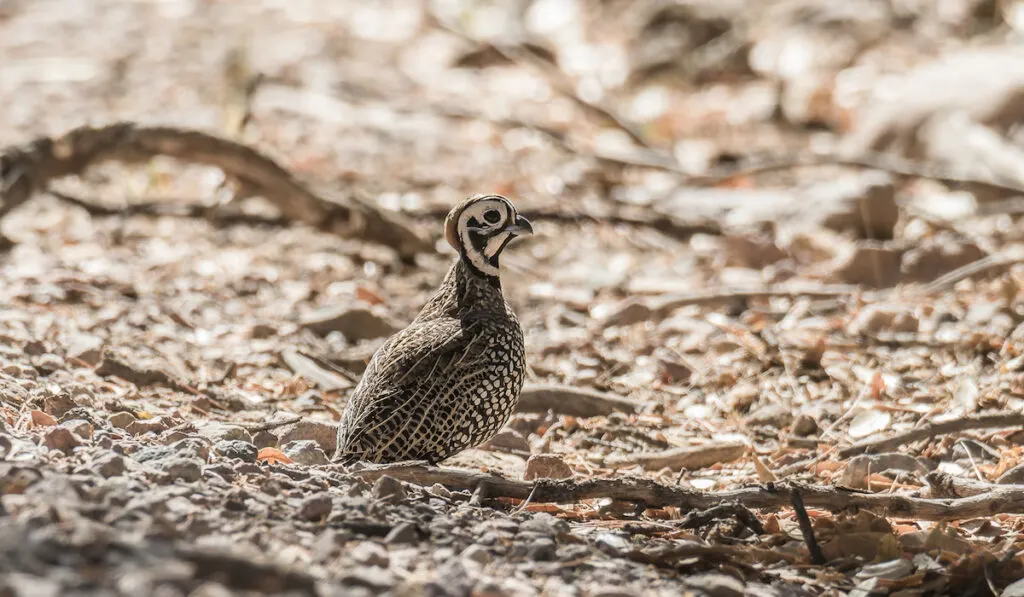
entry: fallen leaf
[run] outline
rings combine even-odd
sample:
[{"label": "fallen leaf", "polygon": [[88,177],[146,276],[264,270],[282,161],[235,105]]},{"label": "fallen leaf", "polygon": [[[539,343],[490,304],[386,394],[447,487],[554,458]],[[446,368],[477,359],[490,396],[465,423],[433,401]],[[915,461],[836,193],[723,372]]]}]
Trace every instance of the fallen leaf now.
[{"label": "fallen leaf", "polygon": [[360,286],[356,286],[355,292],[356,298],[372,305],[377,305],[385,303],[385,300],[379,295],[366,287]]},{"label": "fallen leaf", "polygon": [[849,436],[856,439],[863,438],[868,436],[885,430],[889,425],[893,416],[888,412],[873,409],[863,411],[854,417],[850,424],[849,431]]},{"label": "fallen leaf", "polygon": [[274,464],[288,464],[293,463],[293,460],[276,448],[270,447],[266,447],[259,450],[257,458],[260,461],[265,461]]},{"label": "fallen leaf", "polygon": [[57,424],[57,420],[52,416],[40,410],[31,410],[31,419],[34,426],[53,426]]}]

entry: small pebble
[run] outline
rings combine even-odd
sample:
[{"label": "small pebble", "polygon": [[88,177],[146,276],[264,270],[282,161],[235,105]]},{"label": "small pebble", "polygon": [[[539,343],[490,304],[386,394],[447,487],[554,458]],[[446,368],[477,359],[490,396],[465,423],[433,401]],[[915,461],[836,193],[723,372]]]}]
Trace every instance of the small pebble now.
[{"label": "small pebble", "polygon": [[108,478],[122,475],[126,469],[125,459],[119,455],[111,453],[106,453],[99,457],[92,463],[91,468],[103,477]]},{"label": "small pebble", "polygon": [[461,554],[462,557],[475,562],[486,565],[492,561],[492,556],[486,548],[478,544],[474,544],[467,547]]},{"label": "small pebble", "polygon": [[369,566],[378,566],[384,568],[388,567],[390,560],[387,549],[380,545],[371,541],[363,541],[354,547],[348,554],[351,559],[357,563]]},{"label": "small pebble", "polygon": [[407,522],[402,522],[390,530],[383,541],[387,544],[417,543],[419,539],[419,533],[415,524]]},{"label": "small pebble", "polygon": [[108,421],[115,427],[125,429],[131,424],[137,420],[135,416],[127,412],[118,412],[108,416]]},{"label": "small pebble", "polygon": [[258,432],[253,435],[253,443],[257,448],[276,447],[280,444],[279,438],[274,433],[264,430]]},{"label": "small pebble", "polygon": [[52,450],[59,450],[66,454],[70,454],[74,448],[81,445],[80,441],[68,428],[57,427],[47,432],[43,441],[43,445]]},{"label": "small pebble", "polygon": [[170,447],[181,456],[198,458],[204,461],[209,460],[210,455],[210,451],[208,443],[199,437],[188,437],[170,444]]},{"label": "small pebble", "polygon": [[222,440],[214,444],[214,452],[218,455],[224,458],[240,460],[244,462],[256,462],[258,454],[258,449],[255,444],[237,440]]},{"label": "small pebble", "polygon": [[202,472],[202,464],[198,459],[179,457],[175,457],[167,459],[161,460],[159,464],[160,469],[164,472],[169,480],[182,480],[189,483],[197,481],[201,478]]},{"label": "small pebble", "polygon": [[329,460],[324,452],[317,443],[311,440],[299,440],[286,443],[280,450],[295,462],[301,464],[309,466],[329,464]]},{"label": "small pebble", "polygon": [[563,479],[573,477],[573,471],[565,462],[561,456],[553,454],[533,454],[527,461],[523,476],[524,480],[531,480],[548,478],[553,479]]},{"label": "small pebble", "polygon": [[406,497],[406,492],[401,482],[394,478],[387,475],[384,475],[377,479],[373,485],[372,494],[372,500],[393,503],[397,503],[403,501]]},{"label": "small pebble", "polygon": [[333,501],[330,495],[326,493],[320,493],[304,498],[300,504],[297,515],[300,519],[310,521],[319,521],[325,519],[331,512],[333,505]]},{"label": "small pebble", "polygon": [[61,426],[66,428],[80,438],[84,439],[88,439],[92,438],[94,431],[93,425],[88,421],[84,419],[70,419],[60,424]]}]

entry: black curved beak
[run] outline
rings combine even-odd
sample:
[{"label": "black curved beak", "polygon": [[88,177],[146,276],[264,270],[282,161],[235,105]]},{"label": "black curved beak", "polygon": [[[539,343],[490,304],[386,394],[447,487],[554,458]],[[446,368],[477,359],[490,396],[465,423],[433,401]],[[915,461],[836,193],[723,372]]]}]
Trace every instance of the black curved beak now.
[{"label": "black curved beak", "polygon": [[524,235],[532,235],[534,232],[532,225],[529,220],[521,215],[517,215],[512,223],[504,227],[503,230],[517,236]]}]

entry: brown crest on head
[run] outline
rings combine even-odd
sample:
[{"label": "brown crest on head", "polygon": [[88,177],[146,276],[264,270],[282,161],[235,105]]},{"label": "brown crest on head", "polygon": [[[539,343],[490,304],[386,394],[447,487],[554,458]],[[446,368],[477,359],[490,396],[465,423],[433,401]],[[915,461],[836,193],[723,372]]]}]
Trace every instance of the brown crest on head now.
[{"label": "brown crest on head", "polygon": [[491,194],[478,194],[463,200],[450,211],[445,221],[445,237],[448,243],[459,252],[461,259],[468,264],[471,269],[482,275],[497,279],[498,273],[498,257],[509,241],[522,234],[532,234],[533,230],[529,221],[518,214],[512,203],[503,196]]},{"label": "brown crest on head", "polygon": [[471,203],[486,196],[482,194],[476,194],[465,199],[460,202],[450,210],[445,219],[444,227],[445,239],[453,249],[461,253],[459,245],[458,225],[459,217],[464,208]]}]

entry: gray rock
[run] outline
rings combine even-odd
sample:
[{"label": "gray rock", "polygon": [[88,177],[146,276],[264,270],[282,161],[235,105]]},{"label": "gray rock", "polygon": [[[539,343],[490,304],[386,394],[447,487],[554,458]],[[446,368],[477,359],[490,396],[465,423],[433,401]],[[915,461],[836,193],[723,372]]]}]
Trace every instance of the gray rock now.
[{"label": "gray rock", "polygon": [[91,468],[103,477],[108,478],[122,475],[126,469],[125,459],[119,455],[111,453],[105,453],[98,458],[92,463]]},{"label": "gray rock", "polygon": [[556,546],[553,540],[546,538],[539,538],[532,541],[527,547],[526,555],[531,559],[538,561],[550,561],[554,559],[556,554]]},{"label": "gray rock", "polygon": [[392,544],[415,543],[419,541],[419,533],[415,524],[407,522],[402,522],[390,530],[383,541],[387,544]]},{"label": "gray rock", "polygon": [[490,552],[484,546],[477,544],[473,544],[464,549],[461,554],[461,557],[480,564],[485,565],[491,562],[493,558]]},{"label": "gray rock", "polygon": [[148,462],[162,460],[169,458],[176,455],[176,451],[170,446],[153,445],[145,447],[132,454],[131,457],[138,462]]},{"label": "gray rock", "polygon": [[331,454],[335,453],[337,442],[337,426],[324,422],[308,420],[302,420],[295,423],[281,427],[277,432],[280,444],[286,444],[294,441],[305,440],[315,441],[325,453]]},{"label": "gray rock", "polygon": [[396,503],[403,501],[406,497],[406,492],[404,487],[401,482],[394,478],[387,475],[383,475],[374,482],[371,496],[374,501]]},{"label": "gray rock", "polygon": [[180,457],[173,457],[161,460],[158,463],[159,468],[164,472],[168,480],[182,480],[189,483],[197,481],[201,478],[202,472],[202,462],[197,459]]},{"label": "gray rock", "polygon": [[699,595],[708,595],[708,597],[744,597],[744,582],[728,575],[716,573],[708,573],[691,576],[685,579],[684,583],[687,588],[694,589]]},{"label": "gray rock", "polygon": [[816,420],[812,417],[808,415],[801,415],[797,417],[792,426],[792,433],[799,437],[806,437],[812,435],[818,431],[818,426]]},{"label": "gray rock", "polygon": [[135,435],[142,435],[148,433],[153,433],[158,434],[175,425],[164,417],[156,417],[151,419],[139,419],[131,422],[125,427],[126,431]]},{"label": "gray rock", "polygon": [[116,412],[109,416],[108,420],[114,427],[124,429],[137,420],[135,416],[127,412]]},{"label": "gray rock", "polygon": [[315,441],[309,440],[299,440],[290,442],[282,446],[281,451],[295,462],[307,466],[328,464],[329,460],[326,454]]},{"label": "gray rock", "polygon": [[230,459],[236,459],[245,462],[256,462],[259,450],[255,445],[247,442],[236,440],[223,440],[214,444],[214,452],[219,456]]},{"label": "gray rock", "polygon": [[344,306],[328,306],[312,312],[303,317],[301,321],[302,325],[316,333],[323,336],[335,331],[340,332],[351,342],[389,336],[400,329],[398,325],[385,316],[367,308],[354,307]]},{"label": "gray rock", "polygon": [[81,442],[68,428],[56,427],[46,433],[43,440],[43,445],[52,450],[58,450],[66,454],[70,454],[74,448],[80,446]]},{"label": "gray rock", "polygon": [[331,512],[333,505],[332,497],[326,493],[319,493],[303,499],[298,508],[297,515],[301,520],[316,521],[325,519]]},{"label": "gray rock", "polygon": [[84,419],[71,419],[61,423],[60,425],[66,428],[80,438],[85,439],[91,439],[93,435],[94,431],[92,423]]},{"label": "gray rock", "polygon": [[211,421],[197,425],[197,431],[199,435],[208,439],[213,442],[224,440],[238,440],[252,443],[252,438],[250,433],[244,428],[234,425]]},{"label": "gray rock", "polygon": [[559,454],[532,454],[527,461],[523,475],[523,480],[549,479],[563,479],[573,477],[573,471]]},{"label": "gray rock", "polygon": [[535,533],[543,535],[554,535],[569,532],[569,525],[564,521],[557,519],[551,513],[536,513],[533,517],[522,522],[518,527],[519,532]]},{"label": "gray rock", "polygon": [[213,475],[217,476],[229,483],[233,481],[236,475],[236,471],[229,465],[225,463],[219,463],[208,465],[203,467],[203,472],[204,476]]},{"label": "gray rock", "polygon": [[387,568],[390,562],[389,555],[387,549],[380,545],[371,541],[363,541],[357,545],[349,552],[348,556],[354,561],[363,565]]},{"label": "gray rock", "polygon": [[69,393],[65,391],[59,391],[43,399],[43,411],[55,417],[59,418],[72,409],[78,406]]},{"label": "gray rock", "polygon": [[269,431],[264,430],[253,434],[253,443],[257,448],[274,447],[278,446],[280,443],[278,436]]},{"label": "gray rock", "polygon": [[178,454],[185,457],[191,457],[198,458],[204,461],[209,460],[210,450],[208,442],[196,437],[189,437],[177,441],[169,446]]},{"label": "gray rock", "polygon": [[487,444],[488,445],[495,448],[528,453],[530,452],[530,445],[523,435],[514,429],[506,428],[498,432]]}]

